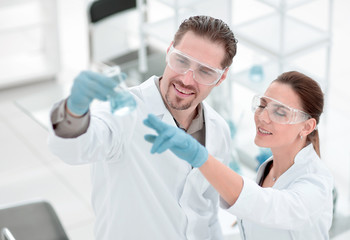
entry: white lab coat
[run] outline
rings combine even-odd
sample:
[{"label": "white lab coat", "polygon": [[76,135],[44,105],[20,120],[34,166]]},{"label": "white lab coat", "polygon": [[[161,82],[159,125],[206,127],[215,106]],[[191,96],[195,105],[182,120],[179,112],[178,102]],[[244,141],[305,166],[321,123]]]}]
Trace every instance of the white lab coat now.
[{"label": "white lab coat", "polygon": [[[137,110],[124,117],[110,115],[109,103],[104,103],[97,109],[92,108],[90,125],[86,133],[76,138],[69,139],[57,137],[51,128],[49,139],[49,148],[64,161],[70,164],[92,163],[92,202],[96,215],[96,224],[95,231],[96,239],[111,240],[119,239],[126,240],[140,239],[163,240],[196,239],[200,240],[209,239],[223,239],[217,216],[219,201],[218,194],[202,175],[198,169],[192,167],[186,162],[180,159],[168,150],[162,154],[150,154],[151,144],[144,140],[144,135],[155,132],[142,123],[149,113],[153,113],[167,123],[176,126],[172,116],[165,106],[155,83],[159,79],[154,76],[140,85],[131,89],[138,105]],[[206,132],[206,145],[208,152],[224,163],[228,163],[230,138],[228,126],[224,120],[211,108],[203,102]]]},{"label": "white lab coat", "polygon": [[263,163],[259,168],[256,183],[248,178],[244,178],[244,186],[238,199],[234,205],[230,208],[221,198],[221,205],[233,214],[237,216],[242,240],[260,240],[264,239],[273,240],[324,240],[329,239],[328,233],[332,223],[333,201],[332,191],[333,189],[333,177],[318,156],[310,143],[298,153],[295,158],[295,163],[282,175],[277,180],[272,188],[262,188],[257,185],[263,175],[267,163],[272,160],[272,157]]}]

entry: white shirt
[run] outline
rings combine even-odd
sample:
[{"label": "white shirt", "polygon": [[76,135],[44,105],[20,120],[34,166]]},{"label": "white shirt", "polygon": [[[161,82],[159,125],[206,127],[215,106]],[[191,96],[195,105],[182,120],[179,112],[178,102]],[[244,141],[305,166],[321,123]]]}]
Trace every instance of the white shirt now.
[{"label": "white shirt", "polygon": [[257,183],[247,178],[244,178],[244,185],[241,193],[235,204],[230,207],[221,199],[221,205],[231,213],[237,216],[242,239],[247,240],[259,240],[263,239],[274,240],[286,240],[290,239],[297,240],[322,240],[329,239],[328,233],[332,223],[333,201],[332,193],[333,187],[333,178],[314,150],[312,144],[309,144],[296,155],[294,164],[284,173],[279,177],[273,187],[269,188],[262,188],[257,184],[260,180],[269,161],[272,161],[272,157],[263,163],[258,170]]},{"label": "white shirt", "polygon": [[[117,239],[128,240],[150,239],[155,240],[174,239],[223,239],[217,215],[219,203],[219,198],[218,194],[202,175],[198,169],[193,169],[187,162],[180,159],[168,150],[162,154],[150,154],[151,144],[144,140],[144,134],[155,133],[152,129],[145,126],[142,121],[146,118],[149,113],[153,113],[167,123],[176,126],[172,116],[165,106],[155,83],[159,78],[152,77],[139,86],[132,88],[131,91],[137,102],[137,109],[130,114],[122,117],[111,115],[108,103],[103,103],[97,108],[91,108],[91,120],[87,132],[76,138],[61,138],[55,135],[52,128],[50,132],[49,145],[53,153],[69,164],[77,164],[92,163],[92,181],[93,187],[92,202],[96,215],[96,225],[95,229],[96,239],[113,240]],[[206,145],[208,152],[226,164],[229,158],[230,140],[229,130],[225,121],[212,109],[203,102],[206,132]]]}]

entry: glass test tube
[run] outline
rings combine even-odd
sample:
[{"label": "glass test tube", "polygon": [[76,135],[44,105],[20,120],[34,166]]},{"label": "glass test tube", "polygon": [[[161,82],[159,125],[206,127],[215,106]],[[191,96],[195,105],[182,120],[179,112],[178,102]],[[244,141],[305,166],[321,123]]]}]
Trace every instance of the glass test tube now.
[{"label": "glass test tube", "polygon": [[99,68],[102,74],[115,80],[117,84],[112,94],[107,97],[110,102],[111,112],[118,115],[125,115],[130,113],[136,109],[137,104],[134,98],[128,90],[126,84],[125,85],[126,74],[121,72],[120,67],[116,65],[114,66],[110,66],[103,64],[99,64]]}]

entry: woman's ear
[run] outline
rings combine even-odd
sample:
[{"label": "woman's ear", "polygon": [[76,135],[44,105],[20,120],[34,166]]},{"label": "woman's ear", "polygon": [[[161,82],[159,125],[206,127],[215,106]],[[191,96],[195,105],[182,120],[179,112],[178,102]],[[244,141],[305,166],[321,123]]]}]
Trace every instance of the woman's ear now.
[{"label": "woman's ear", "polygon": [[314,118],[310,118],[312,119],[309,119],[304,122],[304,126],[301,132],[301,135],[306,136],[308,135],[316,128],[317,124],[316,120]]}]

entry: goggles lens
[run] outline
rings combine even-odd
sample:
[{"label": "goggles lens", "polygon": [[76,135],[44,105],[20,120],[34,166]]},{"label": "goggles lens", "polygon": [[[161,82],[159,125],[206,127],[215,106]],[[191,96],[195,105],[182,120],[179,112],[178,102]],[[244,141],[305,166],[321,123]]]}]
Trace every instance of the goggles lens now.
[{"label": "goggles lens", "polygon": [[304,121],[311,118],[310,115],[300,110],[292,108],[272,98],[264,96],[254,96],[252,103],[252,111],[259,115],[263,112],[264,108],[267,112],[271,121],[281,124],[296,124]]},{"label": "goggles lens", "polygon": [[191,57],[186,55],[180,51],[171,46],[170,50],[167,55],[167,63],[170,68],[174,71],[180,74],[186,74],[190,69],[193,73],[193,77],[195,81],[201,84],[206,85],[213,85],[217,83],[220,79],[225,70],[225,69],[222,70],[213,68]]}]

